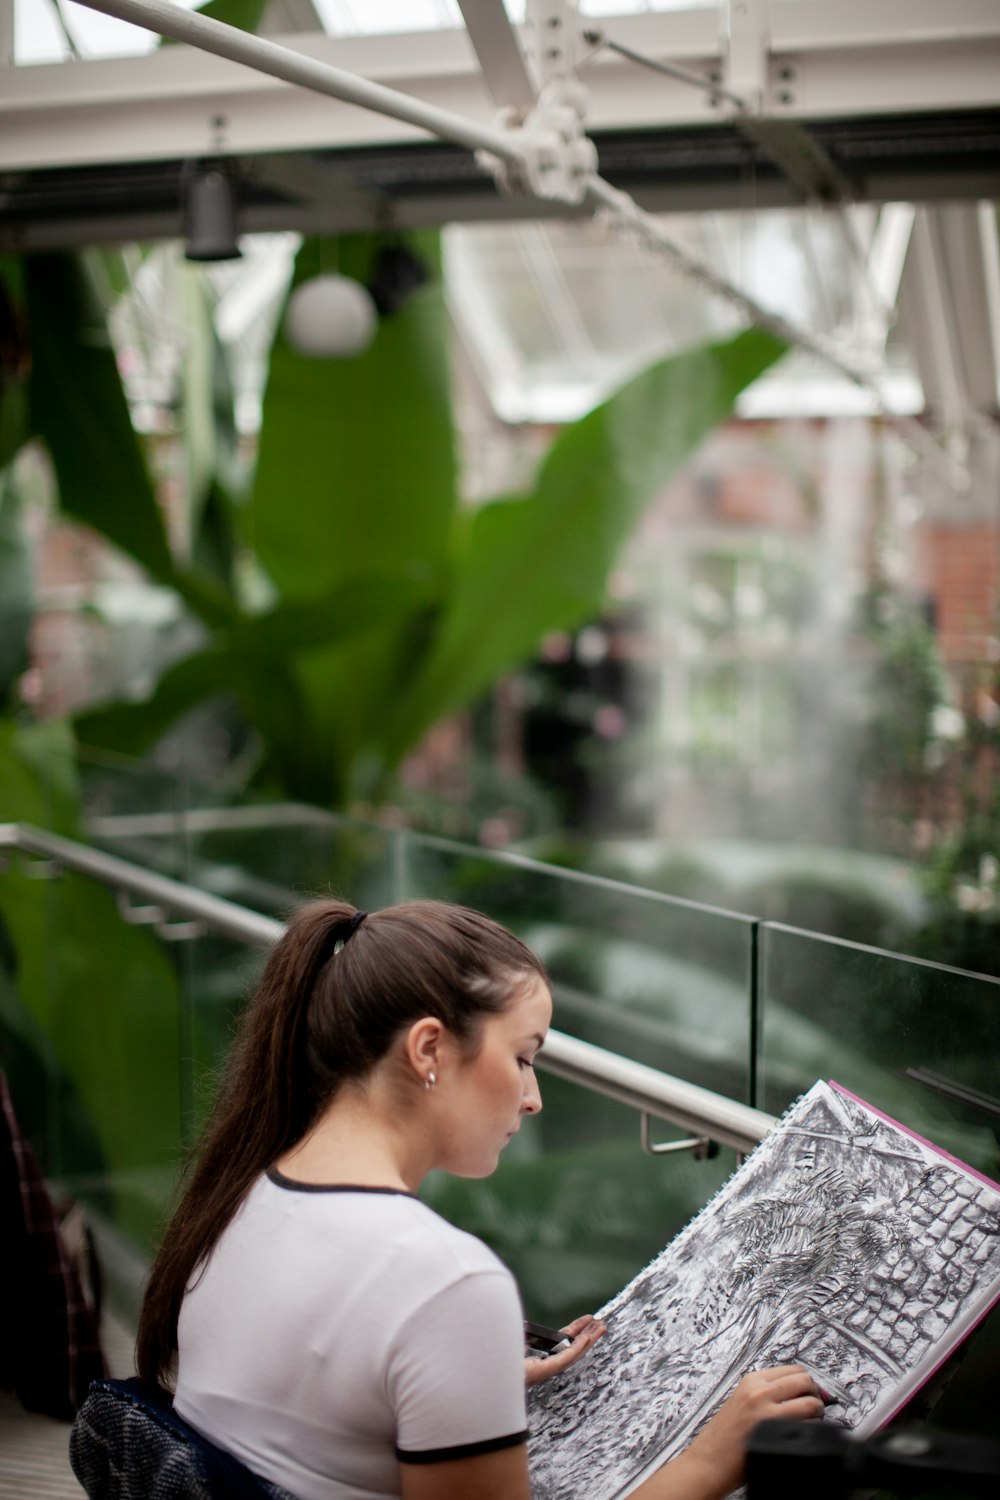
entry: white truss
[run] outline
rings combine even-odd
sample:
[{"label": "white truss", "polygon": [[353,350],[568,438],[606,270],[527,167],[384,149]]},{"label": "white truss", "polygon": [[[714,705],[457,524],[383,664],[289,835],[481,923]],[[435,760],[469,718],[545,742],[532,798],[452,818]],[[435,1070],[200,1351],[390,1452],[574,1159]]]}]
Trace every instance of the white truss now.
[{"label": "white truss", "polygon": [[[145,56],[7,68],[0,79],[0,169],[173,158],[204,149],[205,121],[222,110],[227,117],[227,147],[234,153],[371,145],[421,138],[421,127],[314,94],[206,52],[170,47]],[[757,37],[762,112],[771,120],[790,120],[954,108],[1000,108],[1000,5],[991,0],[882,0],[878,5],[850,0],[771,0],[767,33]],[[311,60],[333,66],[488,129],[494,123],[498,96],[520,108],[524,94],[511,48],[484,75],[470,38],[502,32],[501,6],[480,0],[475,31],[453,30],[344,39],[297,31],[275,39]],[[589,93],[587,117],[591,131],[718,121],[721,103],[710,94],[637,68],[623,57],[601,49],[579,71]],[[605,24],[615,38],[643,55],[723,78],[735,58],[741,81],[752,75],[742,46],[734,50],[719,33],[719,12],[704,8],[613,18]],[[11,14],[11,0],[0,0],[0,17]]]},{"label": "white truss", "polygon": [[[185,44],[137,57],[0,68],[0,170],[187,158],[205,153],[221,135],[227,154],[256,156],[259,178],[295,188],[316,203],[330,194],[331,177],[295,152],[405,142],[433,135],[475,150],[503,184],[526,192],[525,214],[561,212],[565,203],[595,210],[664,254],[686,276],[874,392],[876,409],[889,410],[879,370],[899,294],[931,413],[943,429],[966,429],[996,416],[1000,362],[1000,276],[995,213],[976,202],[890,211],[867,223],[851,211],[848,186],[798,122],[811,119],[1000,108],[1000,6],[993,0],[888,0],[732,0],[724,6],[582,21],[573,0],[528,0],[525,27],[512,28],[501,0],[459,0],[466,27],[403,35],[333,39],[319,32],[312,0],[272,0],[265,29],[288,28],[279,37],[238,33],[162,0],[82,0],[90,9],[147,24]],[[663,224],[597,175],[584,131],[714,123],[726,117],[767,152],[806,198],[834,205],[858,285],[856,317],[848,340],[798,327],[777,316],[677,243]],[[0,60],[13,54],[12,0],[0,0]],[[345,215],[374,213],[349,178],[342,183]],[[571,308],[545,260],[550,302],[575,329]],[[955,481],[954,465],[914,426],[912,439]],[[311,229],[307,208],[295,227]]]}]

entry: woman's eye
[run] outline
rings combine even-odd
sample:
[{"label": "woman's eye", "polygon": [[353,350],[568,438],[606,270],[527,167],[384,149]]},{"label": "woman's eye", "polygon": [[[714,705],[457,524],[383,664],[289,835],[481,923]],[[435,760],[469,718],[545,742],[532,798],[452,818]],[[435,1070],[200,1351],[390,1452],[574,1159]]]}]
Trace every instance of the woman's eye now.
[{"label": "woman's eye", "polygon": [[521,1058],[518,1060],[520,1067],[534,1068],[533,1059]]}]

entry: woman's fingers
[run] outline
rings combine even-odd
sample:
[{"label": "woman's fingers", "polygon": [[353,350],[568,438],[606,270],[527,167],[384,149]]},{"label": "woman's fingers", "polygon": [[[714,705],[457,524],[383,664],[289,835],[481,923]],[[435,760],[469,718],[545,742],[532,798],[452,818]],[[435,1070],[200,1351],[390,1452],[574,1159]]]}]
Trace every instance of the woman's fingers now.
[{"label": "woman's fingers", "polygon": [[588,1352],[606,1331],[606,1325],[590,1314],[574,1320],[560,1330],[572,1339],[567,1348],[543,1358],[529,1358],[525,1361],[526,1384],[530,1386],[557,1375],[574,1364]]},{"label": "woman's fingers", "polygon": [[773,1409],[775,1414],[792,1419],[813,1416],[822,1413],[824,1404],[815,1380],[801,1365],[774,1367],[754,1372],[744,1378],[739,1389],[743,1390],[755,1410]]},{"label": "woman's fingers", "polygon": [[593,1315],[582,1315],[560,1329],[561,1332],[574,1339],[586,1331],[599,1329],[602,1334],[606,1327]]}]

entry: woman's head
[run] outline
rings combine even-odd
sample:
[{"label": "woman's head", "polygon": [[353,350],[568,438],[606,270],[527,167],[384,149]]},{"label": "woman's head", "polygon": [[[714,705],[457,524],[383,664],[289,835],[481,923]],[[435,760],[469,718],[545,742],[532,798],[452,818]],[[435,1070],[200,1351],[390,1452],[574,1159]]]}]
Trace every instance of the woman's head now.
[{"label": "woman's head", "polygon": [[[152,1385],[166,1379],[176,1345],[177,1317],[186,1286],[233,1216],[256,1177],[302,1139],[345,1083],[363,1084],[390,1057],[408,1073],[415,1096],[434,1102],[435,1129],[445,1142],[444,1155],[468,1176],[488,1172],[521,1117],[541,1105],[529,1070],[551,1011],[547,979],[539,959],[512,933],[474,910],[432,902],[414,902],[386,908],[359,920],[355,907],[337,900],[317,900],[298,910],[268,957],[257,991],[242,1019],[223,1081],[182,1197],[151,1271],[140,1320],[136,1359],[141,1376]],[[447,1057],[456,1088],[439,1108],[440,1084],[424,1095],[437,1056]]]},{"label": "woman's head", "polygon": [[517,937],[485,915],[467,908],[429,901],[416,901],[381,909],[358,922],[355,908],[338,900],[317,900],[298,910],[270,955],[255,998],[245,1018],[238,1049],[250,1065],[249,1049],[284,1103],[287,1146],[300,1137],[344,1082],[366,1080],[412,1024],[424,1017],[435,1017],[467,1055],[476,1052],[485,1018],[503,1013],[517,998],[547,978],[542,963]]}]

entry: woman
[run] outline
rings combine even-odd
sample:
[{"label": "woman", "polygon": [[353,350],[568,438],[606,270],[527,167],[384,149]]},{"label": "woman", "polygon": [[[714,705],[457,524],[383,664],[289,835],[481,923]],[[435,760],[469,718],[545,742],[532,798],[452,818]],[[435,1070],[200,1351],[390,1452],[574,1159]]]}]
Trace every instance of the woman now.
[{"label": "woman", "polygon": [[[137,1359],[146,1383],[168,1383],[176,1354],[176,1410],[194,1426],[261,1475],[305,1500],[530,1500],[523,1387],[578,1360],[604,1331],[591,1317],[571,1324],[572,1346],[547,1360],[524,1360],[520,1303],[512,1277],[484,1244],[446,1224],[414,1195],[433,1168],[468,1177],[487,1177],[524,1116],[542,1108],[533,1063],[551,1022],[552,1002],[543,966],[519,939],[478,912],[431,902],[410,902],[369,915],[328,899],[303,907],[269,956],[256,996],[242,1020],[228,1071],[187,1188],[152,1270],[140,1320]],[[714,1500],[740,1482],[744,1437],[759,1419],[816,1416],[823,1410],[810,1377],[795,1366],[749,1376],[687,1451],[634,1492],[644,1500]]]}]

